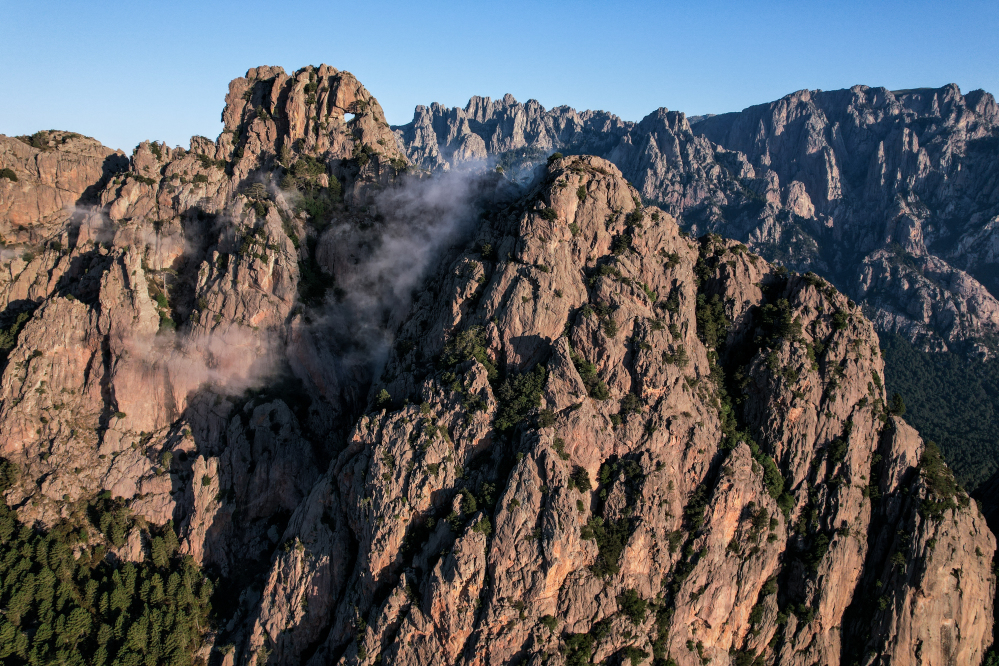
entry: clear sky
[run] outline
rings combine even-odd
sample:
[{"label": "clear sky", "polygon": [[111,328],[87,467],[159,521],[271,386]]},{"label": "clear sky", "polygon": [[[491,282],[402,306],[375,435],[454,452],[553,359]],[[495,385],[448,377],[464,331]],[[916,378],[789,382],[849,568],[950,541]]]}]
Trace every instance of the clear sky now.
[{"label": "clear sky", "polygon": [[81,132],[127,152],[144,138],[186,146],[190,135],[217,136],[228,81],[259,64],[279,65],[290,71],[308,64],[327,64],[353,72],[380,101],[392,125],[410,121],[415,104],[464,105],[472,94],[499,97],[508,92],[523,102],[533,97],[549,108],[560,104],[611,111],[633,121],[662,106],[692,115],[737,110],[804,88],[831,90],[860,83],[897,89],[957,83],[965,92],[978,88],[999,93],[999,1],[827,1],[543,2],[374,2],[287,2],[133,1],[109,3],[0,0],[0,133],[14,135],[55,128]]}]

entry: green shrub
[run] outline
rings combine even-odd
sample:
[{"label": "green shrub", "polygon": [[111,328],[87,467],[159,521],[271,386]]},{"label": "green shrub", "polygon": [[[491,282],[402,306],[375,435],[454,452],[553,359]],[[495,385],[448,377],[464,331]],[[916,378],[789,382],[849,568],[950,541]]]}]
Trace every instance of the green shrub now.
[{"label": "green shrub", "polygon": [[625,221],[627,225],[634,226],[641,226],[644,219],[644,212],[640,207],[635,209],[631,213],[626,216]]},{"label": "green shrub", "polygon": [[376,405],[380,408],[385,408],[390,405],[392,400],[391,396],[387,390],[383,388],[379,392],[376,397]]},{"label": "green shrub", "polygon": [[826,534],[821,533],[816,536],[810,549],[805,554],[803,558],[804,562],[812,572],[816,572],[822,560],[828,551],[830,540]]},{"label": "green shrub", "polygon": [[725,339],[730,325],[726,315],[724,306],[719,295],[715,293],[710,299],[703,293],[697,295],[697,303],[695,311],[698,335],[707,348],[717,348]]},{"label": "green shrub", "polygon": [[207,155],[203,154],[198,154],[197,157],[202,167],[206,169],[212,168],[223,169],[226,164],[224,160],[214,160]]},{"label": "green shrub", "polygon": [[614,255],[620,256],[631,249],[633,239],[631,235],[627,234],[622,234],[615,236],[612,241],[611,250]]},{"label": "green shrub", "polygon": [[16,174],[12,169],[8,168],[2,168],[0,171],[0,179],[7,179],[13,182],[18,182],[18,178]]},{"label": "green shrub", "polygon": [[555,437],[553,441],[553,447],[559,456],[563,460],[567,460],[571,457],[568,452],[566,452],[564,447],[565,443],[561,438]]},{"label": "green shrub", "polygon": [[[49,132],[44,130],[35,133],[29,136],[23,135],[15,137],[26,144],[40,150],[45,151],[51,150],[55,147],[52,146]],[[68,136],[75,137],[80,136],[72,133]],[[63,142],[65,143],[65,138]]]},{"label": "green shrub", "polygon": [[587,361],[580,355],[573,352],[571,358],[575,367],[587,389],[588,395],[597,400],[605,400],[609,398],[609,391],[603,381],[598,376],[595,365]]},{"label": "green shrub", "polygon": [[760,323],[766,336],[763,344],[769,347],[774,347],[780,339],[799,340],[802,335],[802,326],[800,318],[795,316],[789,302],[786,298],[781,298],[774,304],[765,304],[759,309]]},{"label": "green shrub", "polygon": [[593,637],[588,634],[571,634],[566,637],[562,650],[565,655],[565,666],[587,666],[590,662],[593,652],[595,641]]},{"label": "green shrub", "polygon": [[668,547],[670,553],[675,553],[683,539],[683,532],[680,530],[676,530],[669,533],[668,538]]},{"label": "green shrub", "polygon": [[574,470],[571,476],[572,484],[581,492],[588,492],[592,490],[592,484],[588,473],[585,468],[577,466]]},{"label": "green shrub", "polygon": [[617,601],[620,612],[627,617],[636,626],[644,623],[648,606],[648,602],[640,597],[638,593],[635,589],[626,589],[623,594],[617,597]]},{"label": "green shrub", "polygon": [[777,499],[778,506],[786,518],[789,518],[794,509],[795,503],[794,497],[787,492],[783,492]]},{"label": "green shrub", "polygon": [[290,173],[297,179],[305,181],[315,179],[326,172],[326,165],[320,160],[310,155],[302,155],[292,166]]},{"label": "green shrub", "polygon": [[[951,471],[946,465],[936,444],[927,440],[919,465],[920,472],[928,490],[928,497],[921,502],[921,512],[923,516],[940,520],[945,512],[956,509],[959,504],[954,500],[959,497],[959,490]],[[967,502],[967,497],[961,497],[962,503]]]},{"label": "green shrub", "polygon": [[622,662],[626,660],[630,660],[632,666],[637,666],[649,657],[648,653],[641,649],[631,645],[629,645],[621,650]]},{"label": "green shrub", "polygon": [[607,337],[615,337],[618,331],[618,327],[614,319],[608,315],[602,322],[602,327],[604,332]]},{"label": "green shrub", "polygon": [[17,316],[14,322],[6,329],[0,329],[0,364],[5,361],[9,353],[15,346],[20,332],[26,323],[32,316],[31,312],[21,312]]},{"label": "green shrub", "polygon": [[192,183],[203,184],[210,182],[207,175],[201,174],[195,174],[192,179]]},{"label": "green shrub", "polygon": [[838,464],[844,460],[848,451],[848,445],[846,441],[841,438],[837,438],[829,445],[828,454],[828,461],[834,465]]},{"label": "green shrub", "polygon": [[[189,666],[204,643],[204,636],[212,627],[210,600],[212,588],[190,558],[177,557],[178,541],[172,523],[147,533],[151,547],[150,559],[140,562],[119,562],[106,557],[106,546],[79,545],[87,539],[86,529],[61,521],[47,531],[20,525],[7,505],[0,505],[0,606],[5,612],[0,624],[0,662],[13,665],[36,663],[100,664],[164,664]],[[101,495],[90,508],[91,515],[116,544],[122,544],[129,525],[121,502]]]},{"label": "green shrub", "polygon": [[586,540],[594,540],[598,547],[598,554],[596,562],[591,566],[591,570],[596,576],[604,577],[617,574],[620,570],[619,560],[629,537],[629,524],[627,519],[611,520],[606,521],[598,516],[592,516],[581,530],[580,537]]},{"label": "green shrub", "polygon": [[577,197],[580,202],[584,202],[587,194],[586,186],[581,184],[578,188],[576,192]]},{"label": "green shrub", "polygon": [[685,348],[683,345],[679,345],[672,351],[663,351],[663,362],[670,365],[675,365],[682,368],[688,364],[689,358]]},{"label": "green shrub", "polygon": [[549,207],[542,210],[539,213],[542,218],[549,221],[555,221],[558,219],[558,215],[555,209]]},{"label": "green shrub", "polygon": [[539,364],[530,373],[512,374],[506,378],[497,391],[496,396],[500,403],[495,424],[496,429],[502,432],[510,430],[519,423],[523,422],[531,411],[539,406],[546,373],[544,367]]},{"label": "green shrub", "polygon": [[563,154],[559,152],[555,152],[547,158],[547,162],[549,165],[558,160],[564,158]]},{"label": "green shrub", "polygon": [[849,319],[848,313],[842,310],[837,310],[832,317],[832,323],[833,329],[839,331],[844,330],[848,327]]},{"label": "green shrub", "polygon": [[684,509],[684,517],[692,530],[700,529],[704,522],[704,516],[708,500],[707,487],[702,483],[696,487],[688,503]]},{"label": "green shrub", "polygon": [[540,623],[548,629],[552,633],[556,630],[557,626],[557,620],[554,616],[550,615],[545,615],[540,618]]},{"label": "green shrub", "polygon": [[[317,192],[310,192],[304,194],[298,205],[298,209],[304,212],[308,215],[310,222],[316,227],[320,229],[324,229],[335,208],[336,199],[327,193]],[[339,182],[334,179],[334,182]]]},{"label": "green shrub", "polygon": [[[18,482],[20,475],[20,470],[16,465],[5,458],[0,457],[0,493],[6,492],[9,488],[13,486]],[[0,538],[0,543],[4,540]]]},{"label": "green shrub", "polygon": [[472,527],[473,531],[481,533],[488,536],[492,533],[492,527],[490,519],[486,516],[484,514],[476,524]]},{"label": "green shrub", "polygon": [[446,344],[441,357],[441,362],[446,369],[466,361],[474,359],[485,367],[489,380],[494,381],[498,373],[495,365],[487,354],[485,331],[481,326],[475,326],[460,333]]},{"label": "green shrub", "polygon": [[464,490],[461,494],[462,498],[461,505],[462,512],[466,514],[474,514],[478,509],[478,504],[473,494],[469,490]]},{"label": "green shrub", "polygon": [[621,400],[619,413],[623,416],[626,416],[633,413],[638,413],[642,412],[643,408],[641,399],[635,393],[629,393]]},{"label": "green shrub", "polygon": [[753,457],[763,466],[763,482],[769,493],[774,499],[778,499],[782,495],[784,487],[784,480],[779,468],[771,457],[761,452]]}]

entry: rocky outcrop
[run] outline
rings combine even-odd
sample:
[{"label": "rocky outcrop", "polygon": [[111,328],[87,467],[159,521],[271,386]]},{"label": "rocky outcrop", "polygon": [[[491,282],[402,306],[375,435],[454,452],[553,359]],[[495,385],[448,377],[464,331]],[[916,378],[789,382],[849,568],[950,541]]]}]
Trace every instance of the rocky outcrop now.
[{"label": "rocky outcrop", "polygon": [[0,169],[4,169],[4,176],[0,177],[0,240],[7,243],[43,242],[78,214],[75,206],[91,203],[111,175],[127,168],[127,160],[120,152],[108,149],[95,140],[78,134],[53,130],[39,132],[30,137],[7,137],[0,134]]},{"label": "rocky outcrop", "polygon": [[[708,236],[700,245],[684,237],[671,216],[657,209],[636,207],[637,195],[608,161],[586,157],[557,160],[519,208],[489,218],[466,249],[427,284],[428,302],[449,299],[444,308],[418,307],[399,333],[401,339],[380,384],[398,405],[363,417],[324,482],[326,499],[339,495],[358,541],[358,556],[337,610],[327,609],[330,632],[308,663],[504,663],[514,659],[602,660],[614,656],[728,663],[759,656],[767,663],[851,663],[855,656],[896,663],[976,662],[990,641],[991,616],[977,611],[989,606],[994,583],[989,561],[995,543],[972,501],[923,482],[922,443],[902,421],[886,417],[876,334],[859,310],[818,278],[788,277],[735,243]],[[913,545],[883,544],[884,521],[906,522]],[[947,535],[953,520],[966,522],[974,538],[953,549]],[[909,610],[917,597],[940,615],[932,629]],[[933,573],[968,567],[965,593]],[[538,404],[507,422],[534,378]],[[876,633],[853,619],[868,612],[888,629]],[[953,627],[970,623],[931,648],[938,626]],[[939,516],[924,512],[921,499],[950,506]],[[894,552],[901,552],[912,575],[900,577]],[[872,601],[867,592],[881,579],[886,592]],[[270,641],[282,645],[284,633],[272,631]],[[908,509],[894,508],[905,495]]]},{"label": "rocky outcrop", "polygon": [[[925,452],[917,433],[900,419],[894,417],[877,455],[882,458],[880,468],[875,468],[881,503],[871,522],[879,528],[871,539],[865,575],[860,585],[867,593],[853,602],[852,628],[867,639],[867,645],[884,655],[885,663],[978,663],[981,654],[967,650],[965,641],[957,639],[959,617],[976,618],[982,615],[981,599],[995,593],[995,583],[975,568],[969,570],[965,563],[983,559],[994,538],[981,530],[981,520],[968,522],[965,513],[958,510],[944,518],[940,512],[949,513],[953,506],[967,506],[966,498],[944,499],[940,496],[941,487],[953,483],[948,473],[939,468],[936,451]],[[987,628],[973,619],[971,643],[991,641]],[[921,455],[922,474],[913,474],[912,461]],[[859,656],[864,652],[854,645],[853,652]]]},{"label": "rocky outcrop", "polygon": [[[144,141],[123,171],[112,173],[73,220],[48,224],[44,245],[29,234],[5,261],[0,287],[0,452],[20,473],[4,498],[24,523],[76,520],[96,498],[126,508],[144,524],[176,526],[182,552],[217,578],[220,592],[212,658],[228,664],[475,664],[620,661],[701,664],[978,663],[992,638],[995,539],[932,447],[887,410],[877,334],[859,306],[818,276],[795,274],[714,233],[695,240],[682,229],[683,215],[727,210],[727,195],[804,217],[824,215],[825,205],[804,177],[781,186],[782,175],[698,137],[684,115],[662,111],[633,126],[611,117],[479,99],[441,124],[437,106],[406,130],[404,156],[375,99],[351,76],[324,65],[287,74],[279,68],[257,67],[231,83],[218,141],[194,137],[188,150]],[[640,182],[602,157],[509,153],[569,144],[612,152],[629,171],[653,164]],[[508,174],[463,174],[455,165],[490,154],[508,155]],[[141,558],[144,539],[137,528],[113,552],[122,559]],[[410,172],[407,155],[424,167],[455,172],[451,177]],[[533,176],[517,167],[538,157],[546,164]],[[663,193],[662,206],[648,205],[646,188]]]},{"label": "rocky outcrop", "polygon": [[[301,428],[332,427],[345,408],[339,392],[317,392],[314,401],[300,388],[256,405],[228,400],[246,389],[258,389],[284,366],[278,355],[299,358],[300,336],[287,337],[299,293],[303,264],[321,284],[323,272],[308,249],[344,197],[363,207],[367,192],[405,167],[378,103],[351,75],[323,65],[287,75],[278,68],[256,68],[231,84],[224,116],[226,128],[216,143],[196,136],[187,150],[149,141],[139,145],[129,161],[91,140],[66,132],[43,132],[25,140],[3,139],[3,167],[12,169],[18,180],[0,179],[9,196],[2,222],[23,230],[8,235],[0,291],[0,326],[18,342],[3,356],[0,407],[2,454],[23,467],[26,480],[46,479],[42,485],[17,488],[9,498],[22,506],[22,517],[51,522],[102,489],[133,502],[133,509],[157,524],[174,518],[192,538],[185,546],[199,562],[215,562],[225,570],[231,558],[247,554],[231,542],[253,543],[257,553],[272,547],[266,536],[275,515],[289,515],[329,459],[329,450],[302,443]],[[223,517],[235,512],[262,522],[260,528],[227,533]],[[323,367],[323,356],[310,355],[306,366]],[[308,410],[299,409],[294,400],[313,402]],[[319,207],[303,212],[302,200]]]}]

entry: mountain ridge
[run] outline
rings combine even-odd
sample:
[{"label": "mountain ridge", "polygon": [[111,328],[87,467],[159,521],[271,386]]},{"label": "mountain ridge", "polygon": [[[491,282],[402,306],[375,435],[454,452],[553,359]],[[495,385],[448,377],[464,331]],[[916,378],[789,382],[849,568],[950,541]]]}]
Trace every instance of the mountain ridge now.
[{"label": "mountain ridge", "polygon": [[[763,256],[801,271],[811,270],[830,280],[864,308],[882,333],[900,335],[918,350],[953,352],[970,364],[994,355],[999,309],[994,229],[999,207],[994,155],[999,155],[995,98],[981,90],[962,95],[954,84],[940,88],[893,92],[861,85],[838,91],[796,91],[776,101],[691,122],[680,112],[658,109],[637,123],[620,122],[607,129],[586,126],[572,109],[521,105],[510,97],[489,107],[509,120],[490,129],[489,146],[463,118],[479,107],[471,103],[464,109],[424,108],[409,125],[395,128],[400,145],[419,166],[442,168],[439,155],[451,154],[456,166],[466,159],[520,159],[526,173],[543,162],[546,152],[592,152],[617,164],[647,202],[662,206],[695,235],[713,231],[742,241]],[[975,450],[987,454],[985,475],[947,453],[964,480],[974,486],[997,468],[998,450],[990,443]],[[427,128],[415,151],[415,127]],[[899,386],[894,389],[912,395],[919,387]],[[428,158],[433,142],[441,144],[436,157]],[[471,153],[451,148],[477,146]]]},{"label": "mountain ridge", "polygon": [[[878,337],[863,308],[816,274],[792,272],[711,231],[693,239],[672,211],[649,203],[613,162],[598,156],[545,156],[534,175],[413,168],[374,97],[350,74],[325,65],[286,73],[282,68],[256,67],[230,84],[219,139],[193,138],[189,150],[144,141],[112,174],[93,168],[68,217],[42,216],[26,227],[0,217],[6,252],[0,280],[0,457],[5,504],[0,535],[10,553],[32,552],[21,569],[46,588],[58,556],[122,569],[63,597],[71,622],[26,590],[25,577],[4,576],[1,602],[25,611],[0,625],[0,653],[17,663],[57,654],[70,642],[80,663],[108,660],[255,665],[650,662],[655,664],[980,663],[992,641],[996,542],[974,500],[959,488],[935,447],[924,443],[886,392]],[[701,201],[706,182],[736,188],[717,158],[750,171],[750,161],[694,135],[683,115],[665,111],[649,122],[663,138],[644,146],[702,176],[692,184],[667,169],[653,174],[680,206]],[[43,197],[39,176],[14,161],[15,180],[0,177],[0,203]],[[540,137],[560,126],[524,123],[506,115],[494,127]],[[160,636],[180,597],[198,622]],[[457,132],[454,151],[435,154],[472,155],[479,144]],[[472,109],[484,123],[497,107],[482,102]],[[578,116],[584,122],[617,127],[612,117]],[[619,150],[621,160],[644,154],[633,147]]]}]

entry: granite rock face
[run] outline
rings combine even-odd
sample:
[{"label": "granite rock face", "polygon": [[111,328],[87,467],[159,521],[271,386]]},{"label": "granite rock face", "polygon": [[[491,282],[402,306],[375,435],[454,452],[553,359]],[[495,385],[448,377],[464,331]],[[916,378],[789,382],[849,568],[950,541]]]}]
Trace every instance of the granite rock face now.
[{"label": "granite rock face", "polygon": [[[2,455],[19,465],[30,483],[11,491],[9,500],[20,505],[23,518],[51,523],[103,489],[132,503],[133,512],[160,524],[172,519],[189,538],[184,547],[198,560],[228,570],[234,558],[269,552],[275,514],[289,516],[329,461],[330,452],[317,433],[341,427],[340,413],[354,409],[341,392],[357,392],[356,387],[311,381],[334,363],[329,349],[314,351],[309,340],[321,330],[301,326],[301,282],[332,283],[331,266],[319,267],[314,249],[324,225],[349,212],[344,199],[360,207],[405,165],[376,100],[349,74],[324,65],[287,75],[278,68],[255,68],[231,84],[223,117],[227,127],[216,142],[194,136],[189,150],[143,141],[128,159],[76,134],[49,131],[24,139],[3,139],[2,165],[18,179],[0,179],[6,247],[0,284],[0,326],[17,340],[4,352],[0,412]],[[293,362],[307,384],[260,392]],[[257,400],[231,400],[246,390],[257,391]],[[227,524],[234,513],[253,526]]]},{"label": "granite rock face", "polygon": [[[151,524],[176,526],[182,550],[236,592],[218,614],[213,657],[226,664],[449,664],[652,662],[680,664],[978,664],[992,640],[995,541],[974,501],[957,488],[937,452],[887,409],[875,323],[826,280],[772,265],[742,242],[711,233],[692,239],[680,223],[726,193],[804,217],[830,214],[808,178],[792,180],[700,135],[682,114],[662,111],[635,125],[601,114],[477,99],[459,114],[435,107],[393,135],[376,100],[349,74],[324,65],[293,72],[262,66],[231,82],[218,140],[194,137],[188,150],[144,141],[125,165],[64,181],[72,216],[61,218],[46,194],[21,194],[20,210],[52,210],[24,222],[0,275],[0,454],[22,473],[5,498],[23,521],[52,525],[106,492]],[[507,174],[464,172],[459,164],[534,147],[507,162]],[[545,150],[584,145],[614,160],[588,154],[546,160]],[[137,535],[116,552],[123,560],[142,557]]]},{"label": "granite rock face", "polygon": [[[332,631],[310,663],[326,663],[351,639],[341,662],[504,663],[514,659],[606,658],[642,652],[682,664],[761,657],[768,663],[976,663],[991,639],[988,613],[995,582],[988,563],[995,541],[967,496],[943,498],[921,478],[922,443],[904,422],[885,416],[876,334],[857,308],[819,279],[786,276],[736,243],[713,237],[692,243],[663,210],[636,207],[637,194],[609,162],[585,156],[555,161],[523,207],[492,219],[429,291],[453,302],[440,314],[418,306],[400,335],[426,351],[451,336],[441,358],[455,360],[451,349],[465,349],[469,360],[436,374],[407,351],[388,361],[385,387],[393,395],[414,395],[410,406],[363,417],[352,435],[353,442],[330,471],[358,522],[359,556]],[[536,421],[501,434],[506,387],[488,383],[490,366],[529,370],[537,360],[546,365]],[[910,600],[930,598],[949,589],[939,620],[923,625]],[[922,501],[954,505],[945,518],[924,513]],[[950,571],[967,569],[970,582],[959,590]],[[912,540],[885,537],[904,527]],[[959,632],[950,629],[960,617],[971,623]],[[894,629],[871,632],[871,621]],[[971,521],[956,541],[960,521]]]},{"label": "granite rock face", "polygon": [[73,207],[91,203],[110,175],[127,168],[127,159],[119,152],[108,149],[95,140],[71,132],[41,131],[30,137],[9,137],[0,135],[0,164],[9,171],[7,177],[0,177],[0,237],[6,242],[41,242],[68,222],[78,211]]}]

